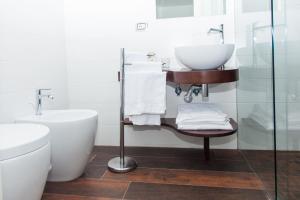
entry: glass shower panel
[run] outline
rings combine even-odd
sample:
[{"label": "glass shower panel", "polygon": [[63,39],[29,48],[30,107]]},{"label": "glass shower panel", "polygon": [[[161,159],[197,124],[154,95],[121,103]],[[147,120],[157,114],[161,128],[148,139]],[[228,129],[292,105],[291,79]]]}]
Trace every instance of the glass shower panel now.
[{"label": "glass shower panel", "polygon": [[274,51],[275,87],[276,123],[277,173],[277,195],[279,200],[296,200],[300,199],[300,61],[299,57],[300,55],[300,26],[299,22],[300,18],[300,0],[274,0]]},{"label": "glass shower panel", "polygon": [[273,78],[272,73],[273,69],[272,52],[271,0],[236,0],[236,49],[237,65],[240,70],[240,80],[238,84],[237,98],[238,102],[238,119],[239,125],[238,142],[239,148],[244,155],[251,167],[257,174],[262,181],[270,199],[275,199],[275,163],[274,127],[273,90]]}]

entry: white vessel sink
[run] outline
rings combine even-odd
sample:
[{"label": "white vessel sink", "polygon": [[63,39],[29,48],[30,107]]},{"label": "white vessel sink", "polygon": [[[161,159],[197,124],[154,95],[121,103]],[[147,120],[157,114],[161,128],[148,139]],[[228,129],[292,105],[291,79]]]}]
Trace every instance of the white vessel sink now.
[{"label": "white vessel sink", "polygon": [[205,70],[214,69],[218,68],[226,63],[231,57],[233,53],[234,49],[234,44],[218,44],[216,45],[207,45],[191,46],[187,46],[179,47],[175,48],[175,54],[178,59],[182,64],[191,69],[196,70]]}]

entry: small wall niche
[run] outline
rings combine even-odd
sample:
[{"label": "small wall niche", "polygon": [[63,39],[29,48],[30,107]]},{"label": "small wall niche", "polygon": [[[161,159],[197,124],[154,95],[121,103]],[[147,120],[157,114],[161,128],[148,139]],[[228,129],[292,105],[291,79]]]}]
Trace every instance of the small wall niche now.
[{"label": "small wall niche", "polygon": [[171,18],[184,17],[193,17],[194,15],[194,0],[156,0],[156,15],[157,19]]},{"label": "small wall niche", "polygon": [[156,18],[159,19],[173,18],[184,17],[194,17],[196,12],[197,13],[196,15],[204,16],[208,16],[225,15],[226,13],[226,1],[228,0],[156,0]]},{"label": "small wall niche", "polygon": [[242,3],[242,9],[243,13],[256,12],[262,12],[267,11],[271,9],[270,1],[258,0],[243,0]]}]

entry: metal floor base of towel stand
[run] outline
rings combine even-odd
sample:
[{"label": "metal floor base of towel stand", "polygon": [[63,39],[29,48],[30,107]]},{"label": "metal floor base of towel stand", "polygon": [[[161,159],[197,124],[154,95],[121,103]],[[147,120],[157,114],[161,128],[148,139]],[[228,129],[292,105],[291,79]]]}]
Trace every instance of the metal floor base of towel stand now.
[{"label": "metal floor base of towel stand", "polygon": [[121,101],[120,112],[120,153],[119,157],[112,158],[108,163],[108,169],[113,172],[118,173],[126,173],[131,171],[137,168],[137,164],[135,160],[132,158],[125,156],[125,147],[124,142],[125,144],[124,129],[124,84],[125,64],[126,66],[125,59],[125,50],[123,47],[121,50],[121,56],[120,73],[119,77],[120,83],[120,97]]}]

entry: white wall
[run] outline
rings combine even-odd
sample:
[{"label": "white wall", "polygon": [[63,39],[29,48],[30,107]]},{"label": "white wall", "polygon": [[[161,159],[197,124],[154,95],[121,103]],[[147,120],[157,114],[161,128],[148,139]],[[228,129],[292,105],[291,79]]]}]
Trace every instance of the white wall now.
[{"label": "white wall", "polygon": [[2,167],[0,163],[0,200],[3,200],[3,196],[2,185]]},{"label": "white wall", "polygon": [[28,0],[24,1],[12,0],[1,0],[0,3],[0,123],[4,123],[13,122],[16,117],[34,112],[33,105],[29,103],[35,103],[35,88],[52,88],[56,99],[54,102],[45,102],[47,108],[66,108],[68,103],[65,49],[64,16],[64,5],[62,0]]},{"label": "white wall", "polygon": [[[207,32],[210,27],[224,23],[226,42],[234,42],[234,0],[228,0],[228,15],[224,17],[198,17],[155,20],[155,0],[111,0],[107,1],[91,0],[65,0],[65,9],[67,48],[67,54],[70,108],[87,108],[96,109],[99,113],[99,129],[96,141],[96,145],[118,145],[119,131],[119,84],[117,80],[117,73],[119,69],[120,48],[124,47],[129,50],[146,52],[153,51],[163,57],[172,57],[172,65],[176,65],[173,50],[175,46],[187,44],[205,44],[218,42],[217,36],[207,36]],[[156,146],[179,147],[199,147],[203,140],[175,134],[166,129],[136,130],[126,127],[126,144],[133,146]],[[218,103],[232,117],[236,119],[236,95],[235,84],[211,85],[209,101]],[[168,85],[168,107],[167,116],[176,116],[177,104],[182,101],[183,97],[177,98],[172,88]],[[236,135],[224,138],[213,139],[212,142],[216,148],[237,148]],[[135,27],[137,22],[145,22],[150,24],[146,32],[136,32]],[[194,5],[200,5],[197,0]],[[197,101],[201,100],[200,96]]]}]

